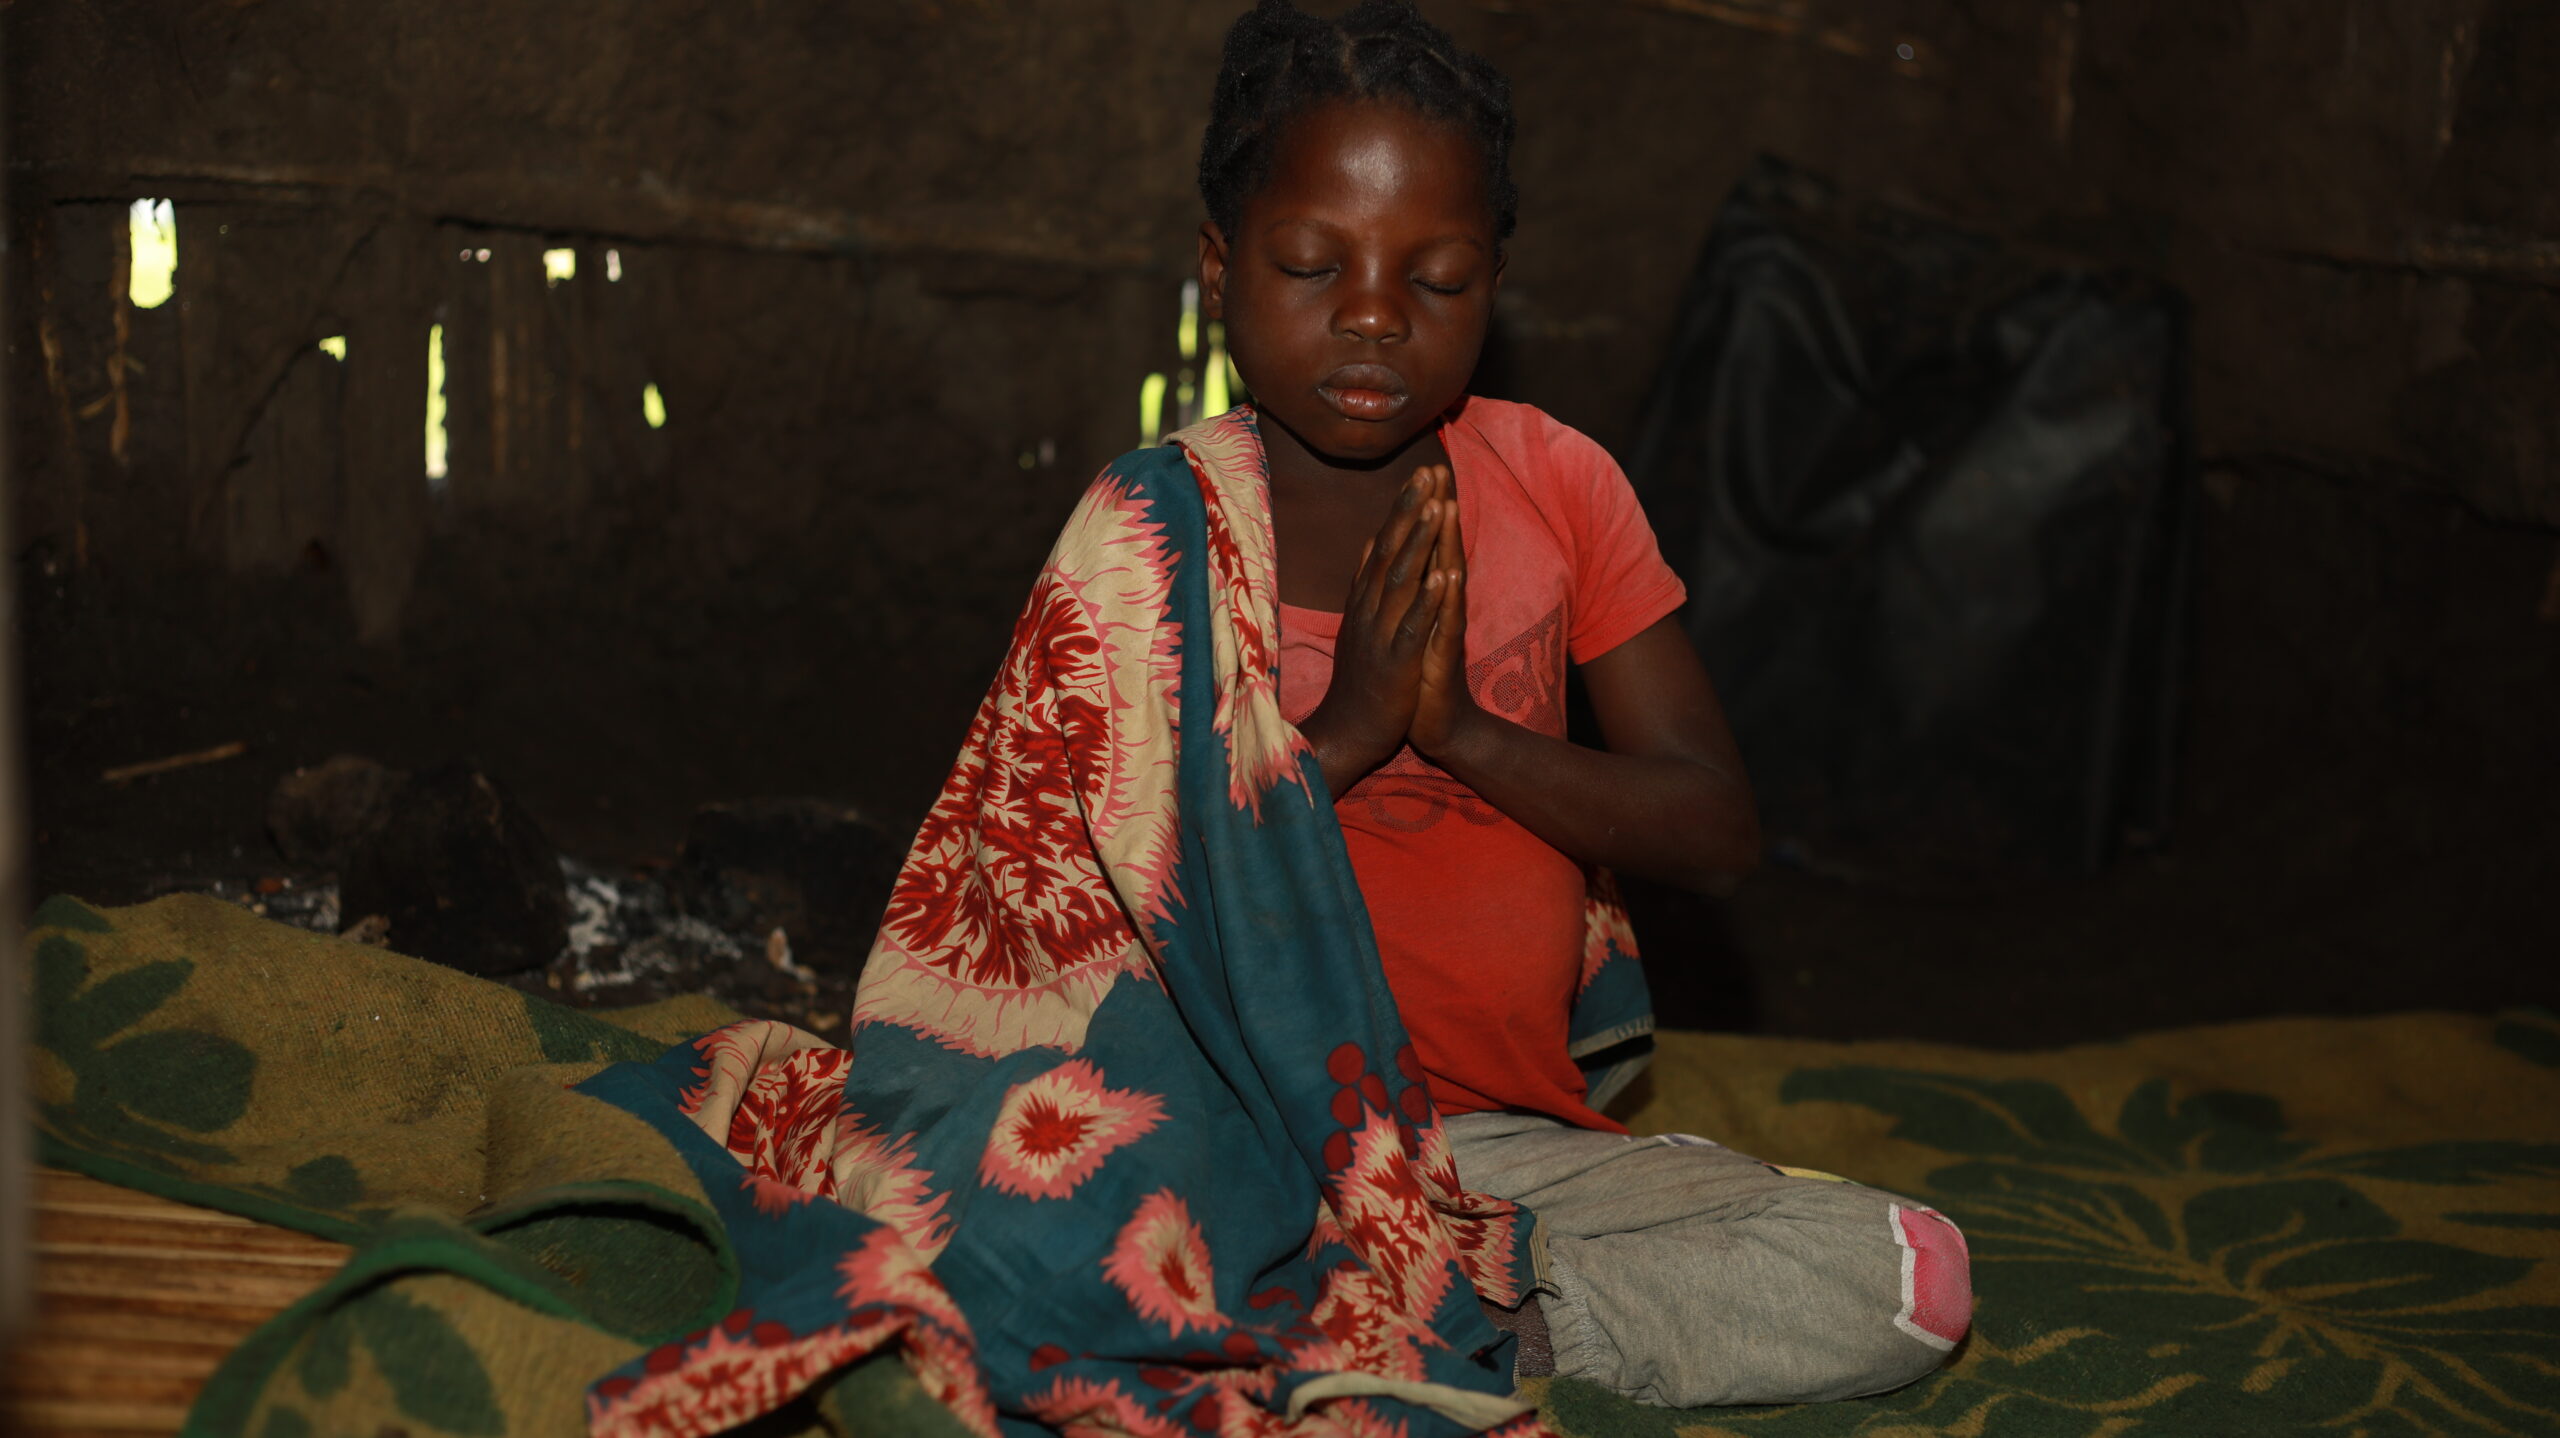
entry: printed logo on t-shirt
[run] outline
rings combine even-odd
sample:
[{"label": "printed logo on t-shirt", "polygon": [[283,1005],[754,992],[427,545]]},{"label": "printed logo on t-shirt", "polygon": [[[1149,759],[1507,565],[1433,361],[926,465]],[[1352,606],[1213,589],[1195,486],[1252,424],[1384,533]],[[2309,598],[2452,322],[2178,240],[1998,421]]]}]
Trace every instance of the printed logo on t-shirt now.
[{"label": "printed logo on t-shirt", "polygon": [[1560,604],[1517,636],[1468,667],[1469,691],[1479,706],[1541,734],[1561,739],[1565,732],[1562,686],[1564,667],[1564,608]]}]

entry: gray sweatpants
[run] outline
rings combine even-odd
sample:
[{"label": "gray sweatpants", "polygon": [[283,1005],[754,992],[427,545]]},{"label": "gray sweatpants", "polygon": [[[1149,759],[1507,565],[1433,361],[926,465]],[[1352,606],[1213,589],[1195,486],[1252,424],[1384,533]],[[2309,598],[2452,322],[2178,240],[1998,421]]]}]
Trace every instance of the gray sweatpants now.
[{"label": "gray sweatpants", "polygon": [[1787,1172],[1686,1134],[1635,1138],[1572,1128],[1539,1116],[1473,1113],[1444,1120],[1461,1181],[1470,1189],[1519,1202],[1536,1216],[1531,1244],[1557,1375],[1589,1380],[1637,1401],[1669,1407],[1839,1399],[1886,1391],[1933,1372],[1962,1336],[1971,1318],[1969,1275],[1962,1236],[1942,1215],[1892,1194],[1831,1178]]}]

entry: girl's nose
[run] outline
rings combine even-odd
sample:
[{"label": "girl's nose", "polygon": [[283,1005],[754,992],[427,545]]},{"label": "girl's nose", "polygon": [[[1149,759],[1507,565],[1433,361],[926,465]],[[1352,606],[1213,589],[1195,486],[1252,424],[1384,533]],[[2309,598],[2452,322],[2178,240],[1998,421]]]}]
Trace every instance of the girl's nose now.
[{"label": "girl's nose", "polygon": [[1393,288],[1372,277],[1349,286],[1336,313],[1335,324],[1338,333],[1367,343],[1383,343],[1403,340],[1409,331],[1408,317]]}]

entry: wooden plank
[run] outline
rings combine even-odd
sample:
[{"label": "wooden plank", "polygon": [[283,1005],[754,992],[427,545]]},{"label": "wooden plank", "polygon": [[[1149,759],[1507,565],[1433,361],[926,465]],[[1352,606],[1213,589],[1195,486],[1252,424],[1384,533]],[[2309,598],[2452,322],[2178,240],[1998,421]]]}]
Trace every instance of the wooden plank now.
[{"label": "wooden plank", "polygon": [[452,529],[464,517],[480,515],[494,508],[492,361],[504,348],[494,329],[493,263],[475,257],[491,247],[489,231],[450,225],[438,228],[430,261],[437,298],[436,313],[444,338],[448,478],[443,503],[437,506],[437,523]]},{"label": "wooden plank", "polygon": [[127,1301],[146,1309],[172,1301],[228,1302],[281,1310],[316,1285],[324,1273],[281,1273],[265,1266],[230,1263],[190,1263],[184,1272],[172,1272],[163,1261],[126,1262],[93,1258],[74,1263],[40,1264],[36,1273],[39,1299],[56,1294]]},{"label": "wooden plank", "polygon": [[[51,1199],[40,1196],[36,1206],[40,1211],[61,1215],[65,1222],[90,1217],[168,1224],[191,1224],[243,1228],[262,1228],[255,1220],[210,1209],[186,1209],[162,1214],[138,1204],[94,1201],[86,1199]],[[167,1201],[154,1199],[153,1204]]]},{"label": "wooden plank", "polygon": [[12,1420],[12,1432],[32,1438],[87,1438],[91,1435],[173,1434],[184,1421],[186,1405],[99,1398],[76,1401],[44,1400],[10,1401],[0,1414]]},{"label": "wooden plank", "polygon": [[385,226],[356,254],[337,293],[347,319],[349,352],[341,403],[342,483],[340,555],[360,638],[377,643],[395,634],[427,542],[431,520],[424,445],[428,371],[427,344],[441,278],[432,261],[433,231],[417,226]]},{"label": "wooden plank", "polygon": [[657,183],[635,186],[585,178],[527,177],[511,172],[435,176],[392,165],[304,165],[135,155],[120,168],[46,162],[27,167],[50,199],[100,199],[144,193],[175,196],[182,202],[362,209],[415,221],[449,220],[486,229],[638,239],[795,254],[860,253],[884,257],[964,255],[1005,262],[1092,272],[1152,273],[1164,262],[1160,247],[1134,240],[1070,244],[1035,235],[932,220],[909,222],[831,207],[710,196]]},{"label": "wooden plank", "polygon": [[209,1347],[225,1353],[275,1313],[271,1306],[212,1303],[166,1303],[147,1313],[122,1300],[58,1294],[46,1297],[43,1306],[45,1334],[76,1338],[105,1336],[177,1347]]},{"label": "wooden plank", "polygon": [[[38,1328],[47,1338],[58,1333],[68,1339],[108,1338],[149,1343],[176,1351],[200,1349],[205,1353],[204,1371],[210,1372],[219,1359],[288,1305],[274,1301],[229,1303],[168,1300],[145,1307],[123,1297],[51,1293],[37,1295]],[[29,1337],[22,1346],[40,1341]]]},{"label": "wooden plank", "polygon": [[251,205],[196,205],[179,208],[178,308],[182,326],[186,466],[191,544],[240,568],[277,570],[299,554],[304,541],[337,524],[336,496],[328,490],[335,458],[310,454],[312,444],[325,443],[337,425],[338,365],[312,348],[337,328],[330,311],[345,300],[341,284],[358,258],[370,251],[371,216],[360,213],[317,213]]},{"label": "wooden plank", "polygon": [[[239,1256],[239,1250],[203,1245],[162,1245],[127,1242],[67,1242],[40,1238],[36,1248],[40,1255],[60,1258],[68,1262],[86,1258],[137,1260],[152,1259],[174,1262],[202,1262],[212,1255]],[[257,1255],[257,1264],[293,1269],[308,1268],[331,1271],[344,1265],[342,1255],[289,1252],[269,1252]]]},{"label": "wooden plank", "polygon": [[169,1218],[125,1212],[100,1213],[88,1210],[67,1210],[48,1206],[40,1210],[46,1217],[44,1230],[47,1240],[67,1244],[138,1244],[175,1247],[196,1254],[305,1253],[313,1242],[308,1236],[264,1225],[222,1215],[215,1219]]},{"label": "wooden plank", "polygon": [[240,1340],[324,1281],[350,1253],[344,1245],[52,1170],[39,1170],[35,1194],[36,1316],[28,1331],[0,1357],[0,1432],[32,1438],[121,1438],[175,1432],[205,1381]]},{"label": "wooden plank", "polygon": [[59,1352],[48,1352],[43,1362],[18,1365],[12,1375],[13,1397],[25,1402],[83,1402],[111,1396],[117,1402],[180,1409],[193,1402],[208,1374],[182,1367],[176,1371],[150,1371],[142,1364],[120,1366],[105,1362],[65,1365]]},{"label": "wooden plank", "polygon": [[224,557],[234,571],[286,572],[302,561],[310,545],[319,544],[324,553],[334,547],[341,525],[343,440],[340,429],[345,364],[319,349],[316,341],[294,346],[284,371],[223,476],[220,495]]}]

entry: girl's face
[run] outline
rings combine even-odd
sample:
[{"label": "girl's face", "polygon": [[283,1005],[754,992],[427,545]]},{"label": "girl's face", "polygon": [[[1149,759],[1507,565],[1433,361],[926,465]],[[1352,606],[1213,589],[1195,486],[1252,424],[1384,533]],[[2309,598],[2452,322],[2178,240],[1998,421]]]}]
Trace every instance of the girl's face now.
[{"label": "girl's face", "polygon": [[1464,394],[1486,336],[1502,268],[1478,145],[1463,129],[1395,103],[1344,101],[1324,105],[1295,119],[1279,138],[1270,176],[1246,201],[1233,236],[1208,223],[1202,228],[1201,275],[1208,316],[1226,320],[1230,353],[1261,414],[1286,432],[1264,437],[1280,463],[1287,439],[1329,466],[1371,467],[1397,455]]}]

